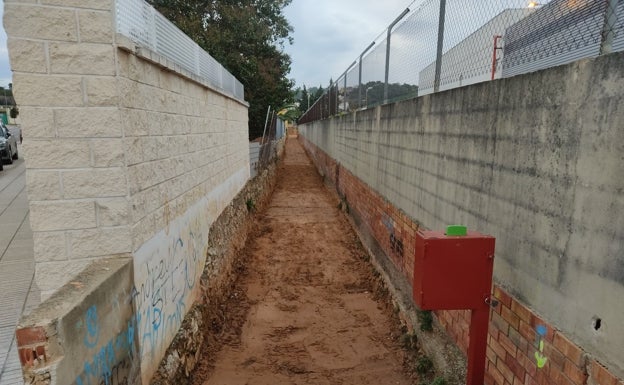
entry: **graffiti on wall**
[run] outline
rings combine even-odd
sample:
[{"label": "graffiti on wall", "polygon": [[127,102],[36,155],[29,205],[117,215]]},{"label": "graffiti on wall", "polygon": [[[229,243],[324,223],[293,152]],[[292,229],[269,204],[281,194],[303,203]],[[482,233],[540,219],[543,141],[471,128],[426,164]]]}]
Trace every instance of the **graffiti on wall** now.
[{"label": "graffiti on wall", "polygon": [[126,384],[130,375],[132,363],[135,353],[134,341],[136,328],[136,322],[134,316],[129,320],[121,332],[103,344],[98,344],[101,335],[97,306],[93,305],[87,309],[82,322],[76,326],[80,329],[84,329],[85,333],[83,344],[87,348],[88,358],[84,361],[82,373],[75,378],[75,385],[117,385]]},{"label": "graffiti on wall", "polygon": [[170,231],[169,235],[163,234],[167,239],[167,243],[163,243],[144,254],[137,252],[140,256],[135,263],[139,262],[135,275],[140,278],[135,280],[135,287],[132,294],[135,306],[141,357],[146,357],[159,359],[166,349],[181,325],[187,310],[192,304],[194,299],[193,293],[202,270],[204,248],[207,243],[206,236],[202,236],[201,218],[189,221],[175,231]]},{"label": "graffiti on wall", "polygon": [[390,247],[393,253],[402,258],[404,252],[402,239],[401,239],[395,235],[394,227],[394,223],[392,219],[387,215],[383,214],[381,220],[383,224],[389,232],[389,239]]},{"label": "graffiti on wall", "polygon": [[175,335],[184,317],[189,301],[189,295],[194,288],[198,278],[197,273],[200,269],[197,263],[199,259],[197,237],[193,231],[189,231],[185,236],[180,236],[173,240],[169,248],[170,256],[159,256],[161,250],[157,250],[142,266],[147,279],[134,289],[133,294],[137,309],[137,317],[140,329],[139,338],[143,352],[155,353],[161,344],[168,342],[168,336]]},{"label": "graffiti on wall", "polygon": [[143,382],[147,382],[165,354],[168,347],[175,337],[187,313],[194,303],[199,293],[199,282],[205,263],[210,225],[243,187],[249,178],[249,168],[244,167],[219,186],[198,201],[181,216],[169,221],[166,228],[161,230],[134,252],[134,288],[132,294],[135,310],[141,366],[141,374]]},{"label": "graffiti on wall", "polygon": [[544,351],[544,338],[546,334],[547,330],[544,325],[538,325],[536,328],[536,342],[535,346],[537,350],[534,355],[536,362],[538,368],[542,369],[545,365],[548,359],[543,355]]}]

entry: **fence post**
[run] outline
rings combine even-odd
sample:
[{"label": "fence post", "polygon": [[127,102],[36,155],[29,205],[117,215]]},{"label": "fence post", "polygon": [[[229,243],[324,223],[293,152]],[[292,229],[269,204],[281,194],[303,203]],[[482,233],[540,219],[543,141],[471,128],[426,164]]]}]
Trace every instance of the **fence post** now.
[{"label": "fence post", "polygon": [[391,35],[392,29],[410,10],[409,8],[406,8],[389,26],[387,31],[386,48],[385,76],[384,95],[384,105],[388,100],[389,76],[390,52]]},{"label": "fence post", "polygon": [[349,70],[356,64],[356,61],[355,61],[350,65],[349,66],[344,73],[344,79],[343,98],[343,102],[344,110],[346,113],[347,109],[347,79]]},{"label": "fence post", "polygon": [[618,4],[620,0],[607,0],[607,6],[602,34],[602,39],[600,51],[600,55],[608,54],[613,52],[613,48],[612,46],[615,35],[615,31],[617,22],[617,10]]},{"label": "fence post", "polygon": [[440,77],[442,56],[444,33],[445,16],[446,0],[440,0],[439,24],[438,29],[438,34],[437,51],[435,71],[434,86],[434,93],[439,91],[440,83]]},{"label": "fence post", "polygon": [[374,40],[361,54],[359,58],[359,70],[358,91],[358,107],[362,108],[361,107],[362,97],[362,61],[364,54],[372,48],[375,43]]}]

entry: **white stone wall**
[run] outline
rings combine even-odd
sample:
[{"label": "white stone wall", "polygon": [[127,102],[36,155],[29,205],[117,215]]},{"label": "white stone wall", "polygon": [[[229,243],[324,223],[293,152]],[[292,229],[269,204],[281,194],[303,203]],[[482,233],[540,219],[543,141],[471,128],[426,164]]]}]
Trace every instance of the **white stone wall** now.
[{"label": "white stone wall", "polygon": [[15,95],[20,111],[24,141],[22,155],[26,161],[31,223],[34,233],[36,282],[45,298],[95,259],[114,256],[130,256],[178,218],[184,216],[198,202],[236,177],[236,186],[218,199],[229,202],[249,177],[249,164],[247,134],[247,106],[208,87],[170,62],[150,52],[138,49],[123,37],[115,34],[113,0],[49,0],[27,1],[5,0],[4,24],[7,32]]}]

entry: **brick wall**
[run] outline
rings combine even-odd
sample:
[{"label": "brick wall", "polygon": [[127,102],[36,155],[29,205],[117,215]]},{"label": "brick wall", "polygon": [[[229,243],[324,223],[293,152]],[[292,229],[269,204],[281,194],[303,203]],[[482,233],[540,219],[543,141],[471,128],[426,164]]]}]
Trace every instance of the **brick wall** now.
[{"label": "brick wall", "polygon": [[[618,378],[553,326],[548,320],[541,317],[499,285],[494,283],[493,296],[499,304],[491,310],[488,341],[485,385],[624,385],[624,381]],[[359,224],[360,233],[364,228],[364,237],[372,236],[385,255],[403,275],[411,287],[413,278],[414,233],[420,225],[389,202],[301,134],[300,139],[319,171],[347,204],[350,213]],[[435,316],[439,324],[466,355],[469,340],[470,310],[456,311],[436,311]],[[545,358],[539,368],[536,353]],[[540,340],[544,344],[540,351]]]}]

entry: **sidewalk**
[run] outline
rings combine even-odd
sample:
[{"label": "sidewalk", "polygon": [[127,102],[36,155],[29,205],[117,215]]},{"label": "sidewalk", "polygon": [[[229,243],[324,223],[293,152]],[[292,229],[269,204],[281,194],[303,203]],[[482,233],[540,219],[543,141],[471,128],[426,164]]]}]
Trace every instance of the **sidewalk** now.
[{"label": "sidewalk", "polygon": [[33,283],[34,268],[33,245],[33,240],[29,222],[29,213],[25,184],[25,173],[24,160],[16,160],[13,165],[5,165],[4,170],[0,172],[0,310],[0,376],[0,385],[23,384],[21,366],[18,358],[14,335],[16,325],[22,313],[31,309],[39,303],[39,292],[33,289],[28,297],[31,287],[35,289]]}]

